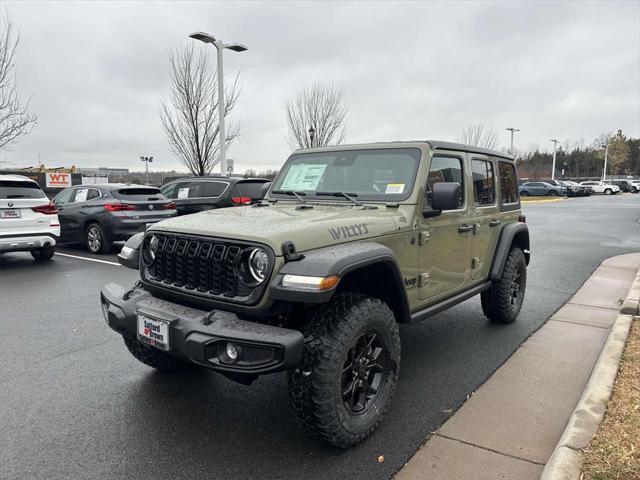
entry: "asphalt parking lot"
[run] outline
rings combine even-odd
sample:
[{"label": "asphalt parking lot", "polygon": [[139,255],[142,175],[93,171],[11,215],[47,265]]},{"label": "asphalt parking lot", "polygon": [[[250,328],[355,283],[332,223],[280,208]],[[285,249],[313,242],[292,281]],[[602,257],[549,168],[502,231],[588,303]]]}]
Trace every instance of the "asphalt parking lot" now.
[{"label": "asphalt parking lot", "polygon": [[[476,297],[419,325],[402,327],[402,370],[394,401],[381,426],[369,440],[348,451],[337,450],[307,436],[296,425],[288,407],[285,373],[261,378],[250,387],[235,384],[216,374],[198,370],[183,376],[164,376],[137,362],[126,350],[120,337],[104,324],[97,295],[101,287],[110,281],[131,285],[138,273],[117,265],[115,255],[92,256],[78,246],[64,245],[51,263],[35,263],[29,254],[0,255],[0,478],[314,478],[388,478],[398,471],[431,432],[440,426],[511,354],[535,330],[572,295],[603,259],[614,255],[640,251],[640,194],[609,197],[596,196],[523,206],[531,231],[532,254],[525,304],[517,322],[503,327],[487,323]],[[378,455],[385,455],[384,463],[377,462]]]}]

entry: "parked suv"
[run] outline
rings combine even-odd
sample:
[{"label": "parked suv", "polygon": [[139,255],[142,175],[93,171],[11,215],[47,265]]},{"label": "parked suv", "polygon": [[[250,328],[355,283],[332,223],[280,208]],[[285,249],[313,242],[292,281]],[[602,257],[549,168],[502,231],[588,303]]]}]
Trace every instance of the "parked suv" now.
[{"label": "parked suv", "polygon": [[164,195],[175,202],[179,215],[195,213],[216,208],[247,205],[251,204],[263,198],[266,191],[265,186],[269,183],[268,179],[237,177],[211,176],[207,177],[190,177],[177,179],[163,186],[161,190]]},{"label": "parked suv", "polygon": [[565,187],[553,185],[547,182],[539,181],[535,182],[527,182],[520,185],[519,190],[520,195],[523,196],[535,195],[552,196],[564,195],[565,191]]},{"label": "parked suv", "polygon": [[616,194],[620,192],[620,187],[601,181],[584,181],[579,184],[581,185],[589,187],[592,189],[593,193],[604,193],[605,195],[609,195]]},{"label": "parked suv", "polygon": [[109,326],[123,336],[126,347],[137,360],[164,372],[177,372],[194,365],[208,368],[247,385],[260,375],[287,370],[291,405],[301,426],[333,445],[347,448],[372,434],[391,402],[400,369],[400,324],[419,322],[480,293],[483,312],[494,323],[514,322],[523,304],[529,258],[529,233],[520,209],[514,159],[500,152],[446,142],[428,141],[347,145],[295,151],[287,160],[263,202],[246,207],[221,209],[159,222],[127,242],[120,256],[121,263],[140,269],[140,281],[132,286],[106,285],[101,292],[102,311]]},{"label": "parked suv", "polygon": [[104,184],[102,185],[78,186],[65,189],[54,198],[54,203],[58,207],[61,226],[61,241],[69,242],[76,241],[84,242],[88,251],[92,253],[108,253],[114,241],[126,240],[143,229],[148,225],[177,215],[175,203],[169,200],[155,187],[126,184]]},{"label": "parked suv", "polygon": [[47,197],[36,182],[26,177],[18,175],[0,175],[0,253],[15,251],[29,251],[36,260],[48,260],[53,257],[60,234],[60,227],[57,208]]},{"label": "parked suv", "polygon": [[561,181],[562,186],[565,187],[567,196],[572,197],[588,196],[591,195],[592,191],[589,187],[581,185],[579,183],[572,181]]},{"label": "parked suv", "polygon": [[637,187],[635,186],[631,180],[625,179],[613,179],[608,181],[610,184],[618,186],[622,192],[626,192],[637,193],[638,191]]}]

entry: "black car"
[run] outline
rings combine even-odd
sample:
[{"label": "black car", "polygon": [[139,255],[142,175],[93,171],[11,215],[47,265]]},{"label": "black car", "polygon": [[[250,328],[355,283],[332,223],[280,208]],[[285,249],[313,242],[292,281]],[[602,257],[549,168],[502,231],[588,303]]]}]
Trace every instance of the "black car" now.
[{"label": "black car", "polygon": [[633,184],[631,180],[625,179],[610,179],[606,182],[618,186],[622,192],[626,192],[637,193],[639,189]]},{"label": "black car", "polygon": [[247,205],[260,201],[264,196],[270,184],[269,180],[260,178],[231,177],[215,176],[205,177],[186,177],[172,181],[161,187],[162,193],[168,198],[174,201],[179,215],[189,214],[217,208]]},{"label": "black car", "polygon": [[61,242],[84,242],[90,253],[104,253],[109,251],[113,242],[125,240],[140,231],[144,231],[146,225],[177,215],[175,203],[169,200],[155,187],[119,184],[102,184],[70,187],[57,194],[53,201],[58,209],[61,228]]}]

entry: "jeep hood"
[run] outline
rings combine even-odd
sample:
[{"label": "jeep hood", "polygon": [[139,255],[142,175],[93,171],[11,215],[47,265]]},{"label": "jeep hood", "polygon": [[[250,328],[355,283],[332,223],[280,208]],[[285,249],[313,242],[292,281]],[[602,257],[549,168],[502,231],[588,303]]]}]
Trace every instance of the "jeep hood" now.
[{"label": "jeep hood", "polygon": [[322,205],[314,204],[312,208],[297,209],[301,204],[285,202],[261,207],[235,207],[211,210],[195,214],[172,218],[153,225],[149,229],[162,231],[240,240],[265,244],[271,247],[277,255],[282,255],[281,245],[286,241],[292,241],[299,252],[336,244],[360,240],[398,232],[410,228],[411,219],[406,217],[410,210],[408,206],[390,207],[379,205],[377,209],[369,209],[348,205]]}]

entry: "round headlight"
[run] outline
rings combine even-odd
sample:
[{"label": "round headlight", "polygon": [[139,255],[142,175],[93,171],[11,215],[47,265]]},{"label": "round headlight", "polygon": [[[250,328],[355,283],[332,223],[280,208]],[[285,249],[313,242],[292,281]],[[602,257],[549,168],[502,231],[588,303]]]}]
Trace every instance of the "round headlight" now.
[{"label": "round headlight", "polygon": [[143,262],[146,266],[150,266],[155,261],[159,242],[158,237],[152,234],[145,238],[143,245],[142,252],[142,256]]},{"label": "round headlight", "polygon": [[251,276],[257,283],[263,282],[269,273],[270,265],[270,258],[266,251],[261,248],[255,248],[250,254],[248,258],[248,265]]}]

